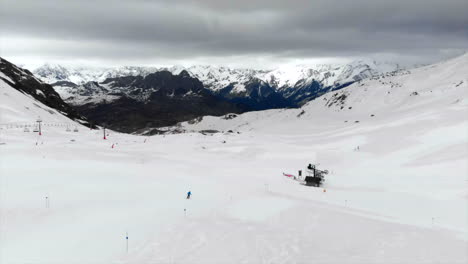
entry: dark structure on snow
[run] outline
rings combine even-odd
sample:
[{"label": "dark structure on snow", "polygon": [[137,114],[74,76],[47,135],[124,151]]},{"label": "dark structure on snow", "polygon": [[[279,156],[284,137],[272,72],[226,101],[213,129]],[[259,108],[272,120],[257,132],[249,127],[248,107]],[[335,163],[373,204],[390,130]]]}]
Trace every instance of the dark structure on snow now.
[{"label": "dark structure on snow", "polygon": [[311,164],[310,163],[308,167],[307,167],[309,175],[305,177],[304,182],[305,180],[305,185],[310,186],[319,187],[323,184],[324,180],[325,182],[324,175],[328,174],[328,170],[320,170],[316,168],[316,165]]}]

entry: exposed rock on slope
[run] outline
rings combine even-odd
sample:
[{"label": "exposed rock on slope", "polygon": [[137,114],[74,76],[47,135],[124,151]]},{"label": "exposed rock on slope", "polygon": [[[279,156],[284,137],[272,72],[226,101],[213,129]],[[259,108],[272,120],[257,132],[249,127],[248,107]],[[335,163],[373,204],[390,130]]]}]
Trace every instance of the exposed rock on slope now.
[{"label": "exposed rock on slope", "polygon": [[222,115],[228,113],[246,111],[242,105],[229,102],[212,94],[209,90],[205,89],[199,80],[190,76],[185,70],[176,75],[166,71],[161,71],[144,76],[131,76],[110,78],[101,83],[89,83],[79,86],[78,94],[69,96],[74,100],[82,103],[75,106],[81,113],[99,124],[105,124],[114,129],[126,132],[132,132],[147,127],[155,127],[171,125],[183,121],[206,115]]},{"label": "exposed rock on slope", "polygon": [[86,123],[85,118],[76,112],[73,108],[63,101],[59,94],[54,89],[51,85],[44,83],[27,70],[18,67],[3,58],[0,58],[0,78],[12,87],[22,92],[31,96],[36,100],[44,104],[45,105],[55,109],[71,119],[79,121],[84,124]]}]

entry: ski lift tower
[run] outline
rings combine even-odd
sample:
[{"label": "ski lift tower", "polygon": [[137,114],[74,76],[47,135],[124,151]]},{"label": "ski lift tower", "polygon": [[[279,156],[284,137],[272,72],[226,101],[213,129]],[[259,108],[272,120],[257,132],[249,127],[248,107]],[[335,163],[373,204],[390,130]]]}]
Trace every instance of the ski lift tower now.
[{"label": "ski lift tower", "polygon": [[42,119],[39,117],[41,116],[39,116],[36,122],[38,123],[39,136],[40,135],[42,135],[41,129],[41,125]]}]

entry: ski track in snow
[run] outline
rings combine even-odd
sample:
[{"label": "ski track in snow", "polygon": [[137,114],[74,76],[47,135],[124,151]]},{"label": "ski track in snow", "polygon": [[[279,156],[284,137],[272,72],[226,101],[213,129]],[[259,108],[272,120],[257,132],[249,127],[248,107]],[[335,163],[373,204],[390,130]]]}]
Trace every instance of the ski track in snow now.
[{"label": "ski track in snow", "polygon": [[[383,263],[465,263],[466,231],[462,223],[467,219],[463,212],[467,197],[453,197],[453,191],[463,189],[456,177],[439,191],[447,191],[448,197],[430,196],[413,189],[401,190],[402,187],[417,189],[424,177],[413,177],[411,184],[394,182],[382,172],[378,180],[372,180],[372,172],[384,164],[364,153],[350,151],[345,155],[353,159],[339,161],[327,179],[325,194],[321,188],[305,187],[280,175],[284,168],[295,168],[308,161],[299,159],[309,147],[302,146],[295,156],[295,147],[304,136],[279,138],[274,141],[269,137],[260,138],[252,134],[203,136],[199,134],[156,136],[143,143],[143,137],[111,133],[107,141],[101,140],[101,131],[90,131],[83,127],[78,133],[60,131],[58,128],[45,130],[40,140],[45,144],[35,145],[38,136],[16,129],[1,134],[7,144],[2,146],[2,194],[2,257],[6,263],[55,263],[75,261],[82,263],[372,263],[376,260]],[[316,151],[317,160],[326,160],[338,152],[325,149]],[[352,162],[360,177],[344,171]],[[125,234],[128,230],[130,238],[129,254],[125,253]],[[51,209],[44,208],[45,195],[51,196]],[[185,193],[188,189],[194,193],[192,199],[186,201]],[[280,146],[282,155],[267,155]],[[373,164],[369,173],[364,172],[363,164]],[[432,193],[440,187],[430,185]],[[110,147],[113,142],[118,143],[114,149]],[[198,148],[201,143],[205,150]],[[430,223],[435,216],[435,224]]]},{"label": "ski track in snow", "polygon": [[[447,63],[452,68],[434,73],[431,67],[422,68],[410,75],[393,77],[412,88],[394,88],[386,98],[387,87],[374,80],[347,88],[341,92],[353,91],[344,103],[346,111],[324,106],[333,95],[327,94],[300,109],[275,110],[247,113],[230,120],[205,116],[200,123],[180,126],[190,132],[183,134],[147,137],[110,132],[107,140],[102,140],[102,132],[76,125],[80,132],[65,131],[72,121],[57,113],[51,114],[45,106],[35,107],[33,99],[13,89],[0,79],[0,158],[0,263],[201,263],[389,263],[467,263],[468,220],[467,161],[467,85],[454,86],[460,78],[466,81],[466,57],[463,64],[456,60]],[[303,170],[308,163],[320,163],[319,168],[330,170],[323,188],[306,187],[282,175]],[[25,123],[33,124],[39,114],[46,124],[63,126],[44,126],[42,137],[17,126]],[[205,135],[195,132],[204,129],[233,130],[236,132]],[[126,231],[129,235],[129,248],[126,252]],[[193,194],[190,200],[185,199],[188,190]],[[417,79],[431,79],[417,85]],[[414,90],[420,95],[409,96]],[[51,206],[46,208],[46,196]]]}]

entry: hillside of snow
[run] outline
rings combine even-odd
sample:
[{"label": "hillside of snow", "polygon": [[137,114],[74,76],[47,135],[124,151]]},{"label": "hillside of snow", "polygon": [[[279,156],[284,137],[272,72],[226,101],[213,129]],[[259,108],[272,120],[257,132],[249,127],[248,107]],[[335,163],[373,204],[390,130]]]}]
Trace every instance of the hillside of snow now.
[{"label": "hillside of snow", "polygon": [[[19,91],[13,88],[7,83],[4,80],[0,79],[0,130],[0,142],[3,130],[3,129],[16,128],[20,128],[17,126],[35,126],[37,119],[40,118],[44,123],[51,124],[70,124],[78,126],[74,121],[65,116],[59,111],[43,104],[30,95]],[[0,76],[13,82],[9,77],[0,72]]]},{"label": "hillside of snow", "polygon": [[213,129],[221,131],[234,130],[241,128],[258,131],[271,131],[272,126],[281,127],[279,131],[284,132],[292,126],[308,129],[310,120],[325,122],[319,124],[324,125],[331,123],[346,127],[356,125],[363,121],[374,121],[379,118],[399,118],[400,113],[404,115],[411,110],[419,112],[436,111],[441,110],[432,104],[438,103],[440,107],[455,107],[466,104],[468,81],[468,54],[443,62],[410,70],[403,70],[382,74],[362,80],[338,91],[328,93],[312,101],[298,109],[279,109],[246,113],[238,115],[234,118],[228,116],[220,117],[204,117],[199,121],[182,122],[178,127],[189,131],[197,131]]},{"label": "hillside of snow", "polygon": [[[39,115],[53,125],[69,122],[65,117],[32,107],[36,102],[1,82],[0,179],[0,263],[325,263],[466,263],[468,235],[467,223],[468,127],[468,55],[442,63],[359,82],[337,92],[324,95],[299,109],[271,110],[219,117],[205,117],[167,129],[186,130],[184,134],[171,134],[148,137],[108,132],[107,139],[103,140],[103,131],[80,127],[79,132],[67,131],[65,126],[46,126],[41,137],[15,125],[35,119]],[[322,188],[306,187],[282,174],[295,174],[311,162],[330,171]],[[189,190],[193,194],[191,199],[185,199]]]},{"label": "hillside of snow", "polygon": [[339,84],[345,84],[386,73],[396,71],[401,69],[398,64],[386,63],[381,63],[371,60],[358,60],[345,64],[327,64],[282,66],[258,76],[263,80],[281,89],[288,87],[293,87],[299,82],[309,83],[313,80],[319,81],[321,83],[326,87],[330,87],[339,86]]}]

